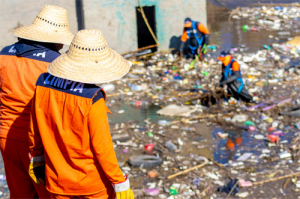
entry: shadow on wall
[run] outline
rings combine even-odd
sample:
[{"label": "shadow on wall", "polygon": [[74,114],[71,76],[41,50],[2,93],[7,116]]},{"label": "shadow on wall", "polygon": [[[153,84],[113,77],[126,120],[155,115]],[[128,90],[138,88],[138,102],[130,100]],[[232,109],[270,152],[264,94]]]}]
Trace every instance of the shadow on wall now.
[{"label": "shadow on wall", "polygon": [[[181,37],[182,36],[175,37],[177,36],[172,36],[170,40],[169,49],[173,48],[174,49],[170,52],[173,54],[177,54],[177,53],[179,54],[180,53]],[[189,47],[189,42],[190,40],[188,39],[185,44],[184,47],[184,52],[188,51]]]},{"label": "shadow on wall", "polygon": [[174,48],[171,52],[174,54],[177,53],[179,53],[179,50],[181,42],[181,36],[172,36],[170,40],[169,49]]}]

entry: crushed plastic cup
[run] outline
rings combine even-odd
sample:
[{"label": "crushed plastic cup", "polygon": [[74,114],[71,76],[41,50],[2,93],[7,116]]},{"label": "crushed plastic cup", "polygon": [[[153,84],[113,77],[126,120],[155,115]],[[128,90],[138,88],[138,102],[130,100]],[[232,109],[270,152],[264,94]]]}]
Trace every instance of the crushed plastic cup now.
[{"label": "crushed plastic cup", "polygon": [[158,175],[157,171],[151,170],[147,172],[147,176],[149,176],[151,178],[156,178]]},{"label": "crushed plastic cup", "polygon": [[150,196],[157,196],[160,192],[158,189],[154,188],[149,188],[145,190],[146,194]]},{"label": "crushed plastic cup", "polygon": [[255,126],[249,126],[249,130],[251,131],[255,131],[256,130]]},{"label": "crushed plastic cup", "polygon": [[174,184],[170,187],[169,191],[171,192],[169,192],[171,196],[179,194],[178,193],[178,191],[180,187],[180,184]]},{"label": "crushed plastic cup", "polygon": [[255,123],[251,121],[246,121],[245,120],[244,125],[249,126],[255,126]]},{"label": "crushed plastic cup", "polygon": [[153,137],[153,133],[152,132],[148,132],[147,134],[149,137]]},{"label": "crushed plastic cup", "polygon": [[145,151],[153,151],[155,145],[152,143],[148,144],[146,144],[144,148]]},{"label": "crushed plastic cup", "polygon": [[274,143],[279,141],[280,139],[278,136],[274,135],[268,135],[267,138],[268,141]]},{"label": "crushed plastic cup", "polygon": [[247,25],[245,25],[242,27],[244,32],[246,32],[249,28],[249,26]]}]

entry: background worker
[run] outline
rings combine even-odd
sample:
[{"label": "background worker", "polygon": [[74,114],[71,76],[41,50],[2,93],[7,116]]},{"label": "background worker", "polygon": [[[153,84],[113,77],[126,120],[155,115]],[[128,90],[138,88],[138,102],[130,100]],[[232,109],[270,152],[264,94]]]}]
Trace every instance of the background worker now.
[{"label": "background worker", "polygon": [[49,198],[50,196],[44,185],[38,185],[33,182],[28,174],[28,171],[30,162],[28,156],[29,151],[28,128],[30,119],[31,101],[34,94],[35,84],[40,74],[45,72],[49,64],[60,55],[58,51],[63,47],[63,44],[70,44],[74,35],[70,32],[66,9],[56,6],[44,6],[31,25],[18,28],[11,33],[20,39],[18,42],[1,50],[0,57],[0,129],[0,146],[5,168],[7,182],[10,193],[10,198]]},{"label": "background worker", "polygon": [[229,52],[222,51],[218,59],[219,60],[223,63],[222,66],[222,77],[220,81],[219,86],[224,87],[222,86],[227,85],[227,92],[239,101],[239,99],[246,102],[256,103],[252,100],[252,97],[248,92],[244,85],[241,72],[240,69],[239,63],[233,59],[233,58]]},{"label": "background worker", "polygon": [[[124,199],[133,199],[134,195],[130,189],[129,179],[123,176],[116,157],[110,133],[107,115],[106,99],[104,91],[96,84],[108,82],[118,79],[127,74],[130,68],[129,63],[120,55],[109,48],[101,32],[97,30],[81,30],[75,36],[67,53],[63,54],[48,66],[48,72],[41,75],[38,80],[32,107],[29,135],[32,160],[30,173],[35,182],[46,181],[46,186],[51,194],[51,198],[111,198]],[[38,173],[38,168],[45,164],[45,169]],[[44,170],[46,180],[42,179]]]},{"label": "background worker", "polygon": [[[209,45],[209,32],[207,28],[205,27],[203,23],[197,22],[190,19],[192,18],[186,18],[184,22],[184,29],[183,33],[181,37],[181,42],[180,49],[181,57],[183,54],[188,58],[192,58],[194,59],[196,55],[200,55],[200,59],[202,59],[202,54],[206,54],[208,43]],[[189,38],[189,46],[187,51],[185,53],[184,50],[186,42]]]}]

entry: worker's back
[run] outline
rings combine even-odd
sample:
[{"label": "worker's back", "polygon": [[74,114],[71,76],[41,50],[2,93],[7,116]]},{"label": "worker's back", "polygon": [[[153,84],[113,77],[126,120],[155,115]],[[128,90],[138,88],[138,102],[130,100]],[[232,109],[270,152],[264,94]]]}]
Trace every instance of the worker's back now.
[{"label": "worker's back", "polygon": [[60,78],[44,73],[39,78],[37,82],[36,92],[33,101],[35,105],[32,110],[32,121],[36,121],[36,123],[31,123],[30,130],[30,136],[31,148],[36,148],[40,145],[39,149],[32,152],[32,156],[37,156],[45,152],[45,157],[46,167],[45,171],[46,175],[46,187],[50,192],[58,194],[80,195],[93,194],[105,190],[110,187],[112,182],[118,183],[125,181],[115,156],[109,130],[108,121],[106,113],[107,109],[105,103],[105,93],[97,86],[93,84],[86,84]]},{"label": "worker's back", "polygon": [[28,142],[28,129],[31,106],[31,100],[34,94],[35,84],[40,74],[46,71],[47,66],[60,55],[58,52],[50,48],[51,44],[35,42],[22,39],[20,41],[10,46],[5,47],[0,54],[0,89],[1,87],[0,96],[0,137],[13,139]]}]

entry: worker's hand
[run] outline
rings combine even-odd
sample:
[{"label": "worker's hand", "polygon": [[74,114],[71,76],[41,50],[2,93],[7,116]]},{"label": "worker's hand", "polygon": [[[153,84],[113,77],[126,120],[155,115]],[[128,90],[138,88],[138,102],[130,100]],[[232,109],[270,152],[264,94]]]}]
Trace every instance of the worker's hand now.
[{"label": "worker's hand", "polygon": [[126,179],[124,182],[116,184],[114,184],[114,188],[116,193],[116,198],[119,199],[134,199],[134,195],[130,188],[130,185],[129,180],[127,176],[125,176],[125,180]]},{"label": "worker's hand", "polygon": [[184,57],[183,52],[180,52],[180,58],[182,59]]},{"label": "worker's hand", "polygon": [[29,171],[28,171],[30,176],[34,182],[38,185],[41,183],[45,185],[45,164],[44,155],[42,154],[41,156],[33,157],[30,156],[30,160]]},{"label": "worker's hand", "polygon": [[207,46],[208,45],[204,44],[201,50],[202,53],[205,54],[207,53]]},{"label": "worker's hand", "polygon": [[228,83],[227,82],[226,80],[225,80],[221,82],[220,81],[219,86],[223,86]]},{"label": "worker's hand", "polygon": [[120,192],[116,192],[116,198],[119,199],[134,199],[134,195],[130,188],[125,191]]},{"label": "worker's hand", "polygon": [[219,83],[215,83],[214,86],[215,90],[216,89],[219,87],[221,87]]}]

